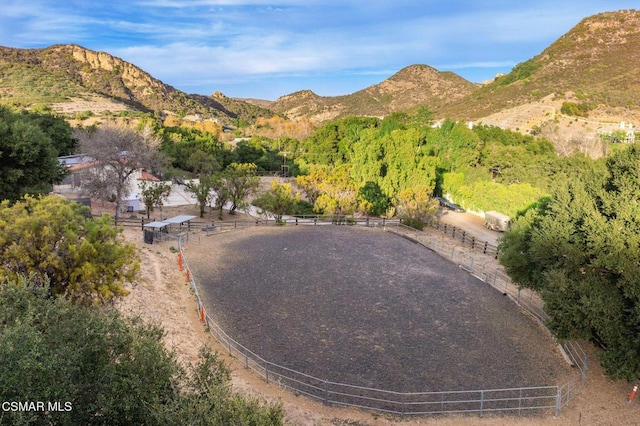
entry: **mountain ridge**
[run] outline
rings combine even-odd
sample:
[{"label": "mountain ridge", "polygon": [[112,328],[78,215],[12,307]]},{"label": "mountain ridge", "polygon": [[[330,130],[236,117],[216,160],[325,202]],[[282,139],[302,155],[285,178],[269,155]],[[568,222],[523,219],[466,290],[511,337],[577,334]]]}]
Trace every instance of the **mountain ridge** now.
[{"label": "mountain ridge", "polygon": [[[41,83],[35,85],[46,95],[36,99],[48,104],[63,103],[67,99],[76,97],[81,98],[96,96],[107,98],[135,110],[147,112],[170,113],[179,115],[196,114],[205,116],[226,124],[238,118],[265,116],[269,117],[274,114],[267,109],[246,103],[241,103],[225,96],[209,96],[187,94],[161,81],[135,65],[105,52],[94,51],[75,44],[57,44],[45,48],[33,49],[23,49],[0,46],[0,94],[9,101],[16,98],[18,105],[21,99],[29,97],[29,83]],[[24,76],[31,80],[23,83]],[[13,90],[8,86],[14,81]],[[50,81],[54,84],[44,84]]]},{"label": "mountain ridge", "polygon": [[468,96],[477,86],[454,73],[439,71],[429,65],[416,64],[405,67],[390,77],[377,84],[372,85],[351,94],[329,97],[320,96],[309,90],[304,90],[278,98],[269,107],[276,112],[284,114],[291,118],[305,117],[318,124],[328,120],[345,117],[351,115],[384,116],[396,111],[413,108],[425,103],[440,105]]},{"label": "mountain ridge", "polygon": [[[234,99],[217,92],[209,96],[184,93],[156,79],[136,66],[104,52],[97,52],[75,45],[56,45],[40,49],[23,49],[0,47],[0,97],[2,101],[26,105],[40,103],[57,105],[74,98],[96,98],[113,100],[115,107],[182,115],[195,114],[229,124],[239,119],[251,123],[261,117],[270,117],[275,114],[295,119],[311,120],[315,125],[351,115],[382,117],[397,111],[411,111],[425,105],[434,112],[434,117],[478,122],[526,132],[556,134],[566,127],[582,126],[568,136],[561,134],[554,136],[559,141],[581,132],[593,133],[621,122],[640,122],[640,68],[634,66],[640,59],[640,13],[634,9],[588,16],[537,55],[513,68],[510,73],[498,76],[486,84],[471,83],[453,72],[440,71],[428,65],[409,65],[385,80],[350,94],[330,97],[320,96],[308,89],[283,96],[272,102],[254,99]],[[561,112],[566,103],[589,111],[583,118]]]}]

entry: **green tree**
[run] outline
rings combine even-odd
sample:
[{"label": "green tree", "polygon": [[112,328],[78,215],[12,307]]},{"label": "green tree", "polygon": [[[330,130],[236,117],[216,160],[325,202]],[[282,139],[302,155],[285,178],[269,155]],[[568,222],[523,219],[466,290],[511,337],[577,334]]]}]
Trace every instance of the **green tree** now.
[{"label": "green tree", "polygon": [[39,126],[37,121],[30,115],[13,113],[8,107],[0,106],[0,201],[5,199],[14,201],[26,194],[40,194],[50,192],[52,184],[61,182],[64,176],[64,169],[57,160],[58,150],[48,134]]},{"label": "green tree", "polygon": [[217,354],[203,348],[200,352],[200,357],[197,363],[189,368],[189,380],[185,385],[185,389],[177,397],[165,404],[156,404],[154,412],[154,418],[160,425],[209,425],[213,426],[233,424],[237,425],[260,426],[283,425],[283,413],[282,405],[268,405],[257,399],[248,398],[233,393],[230,386],[231,372]]},{"label": "green tree", "polygon": [[257,166],[252,163],[231,163],[222,174],[231,205],[228,213],[233,215],[238,207],[242,208],[247,205],[245,199],[255,191],[259,184],[259,178],[256,174],[257,170]]},{"label": "green tree", "polygon": [[218,160],[214,154],[204,151],[205,150],[196,149],[189,155],[186,161],[187,169],[192,171],[199,175],[204,174],[204,175],[212,173],[220,169],[220,164],[219,166]]},{"label": "green tree", "polygon": [[403,223],[417,229],[422,230],[425,222],[429,221],[434,217],[437,210],[437,202],[431,196],[430,188],[408,188],[399,192],[396,198],[396,210]]},{"label": "green tree", "polygon": [[360,205],[360,209],[367,214],[377,216],[381,216],[386,213],[390,205],[390,200],[382,191],[378,185],[374,182],[369,181],[363,186],[362,186],[358,192],[358,197]]},{"label": "green tree", "polygon": [[324,166],[314,165],[309,168],[308,174],[296,176],[296,184],[303,192],[308,202],[313,205],[316,201],[320,194],[319,184],[328,177]]},{"label": "green tree", "polygon": [[223,209],[227,204],[231,197],[230,193],[230,189],[228,186],[227,181],[223,172],[217,172],[212,175],[210,179],[211,190],[214,192],[214,207],[218,212],[218,217],[221,221],[223,218]]},{"label": "green tree", "polygon": [[0,257],[4,260],[0,266],[0,280],[14,280],[23,275],[29,276],[34,285],[43,286],[48,283],[53,294],[59,294],[82,304],[103,303],[127,294],[123,284],[135,281],[139,270],[139,264],[134,245],[123,242],[119,235],[121,230],[114,227],[110,217],[90,218],[88,208],[55,196],[35,198],[26,195],[22,200],[11,205],[7,200],[0,203]]},{"label": "green tree", "polygon": [[277,222],[281,222],[283,215],[286,215],[295,213],[297,204],[299,202],[300,198],[299,194],[294,194],[291,184],[272,181],[270,190],[262,194],[253,201],[254,205],[273,214]]},{"label": "green tree", "polygon": [[223,168],[233,161],[231,147],[218,140],[217,136],[213,133],[192,128],[176,127],[165,127],[159,133],[162,137],[162,141],[160,145],[160,150],[165,156],[169,158],[172,166],[178,169],[192,172],[198,174],[205,173],[209,173]]},{"label": "green tree", "polygon": [[213,197],[212,190],[214,187],[214,178],[212,175],[206,176],[202,175],[197,182],[193,180],[186,184],[185,189],[194,195],[198,203],[199,207],[199,213],[201,218],[204,217],[205,208],[211,201]]},{"label": "green tree", "polygon": [[56,116],[50,113],[32,113],[23,111],[21,116],[26,118],[31,122],[37,125],[49,138],[56,152],[56,156],[64,156],[73,154],[75,152],[77,141],[73,138],[71,126],[63,117]]},{"label": "green tree", "polygon": [[164,203],[171,193],[171,185],[161,182],[142,181],[140,185],[142,200],[144,203],[148,219],[155,207],[160,207],[160,210]]},{"label": "green tree", "polygon": [[603,347],[601,361],[608,374],[615,378],[635,380],[640,374],[640,276],[637,272],[640,256],[640,146],[634,145],[612,157],[606,162],[607,170],[605,176],[588,174],[560,182],[549,198],[516,220],[511,231],[504,235],[500,244],[500,259],[506,270],[516,283],[539,291],[545,302],[545,310],[550,315],[549,328],[561,339],[584,339],[596,342]]}]

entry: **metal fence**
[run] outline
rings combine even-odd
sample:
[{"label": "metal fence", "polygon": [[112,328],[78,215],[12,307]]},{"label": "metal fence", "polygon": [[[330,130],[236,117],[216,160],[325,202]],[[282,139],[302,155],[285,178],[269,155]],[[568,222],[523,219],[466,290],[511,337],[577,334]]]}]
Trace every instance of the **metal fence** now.
[{"label": "metal fence", "polygon": [[[481,416],[487,413],[500,412],[519,415],[526,412],[543,410],[552,411],[555,416],[559,415],[562,408],[577,395],[584,385],[587,369],[587,356],[577,342],[563,342],[560,346],[568,360],[577,367],[580,373],[563,384],[537,387],[410,393],[397,392],[330,381],[287,368],[264,359],[229,336],[212,318],[207,312],[200,297],[196,283],[189,271],[189,267],[183,251],[185,232],[178,241],[180,264],[187,272],[187,277],[195,294],[198,312],[209,331],[230,354],[243,362],[245,368],[253,370],[268,383],[276,384],[296,394],[305,395],[329,405],[349,406],[402,416],[453,413],[477,413]],[[541,321],[547,319],[542,302],[535,293],[518,289],[503,271],[491,265],[486,256],[451,244],[442,238],[404,226],[397,221],[362,219],[354,219],[340,224],[371,226],[398,233],[448,258],[478,278],[506,294],[525,310]],[[276,225],[275,221],[254,224],[232,223],[217,226],[206,232],[222,232],[259,225]],[[316,218],[301,220],[287,219],[286,223],[297,225],[324,225],[333,223]]]}]

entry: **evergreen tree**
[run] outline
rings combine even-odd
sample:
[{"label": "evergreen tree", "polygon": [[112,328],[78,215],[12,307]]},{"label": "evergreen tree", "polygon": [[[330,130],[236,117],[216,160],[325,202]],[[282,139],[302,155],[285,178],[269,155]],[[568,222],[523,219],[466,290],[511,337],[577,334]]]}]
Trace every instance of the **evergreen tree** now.
[{"label": "evergreen tree", "polygon": [[25,194],[40,194],[49,192],[54,184],[62,181],[65,171],[56,158],[60,153],[66,153],[65,147],[58,147],[40,124],[33,114],[16,114],[6,107],[0,105],[0,200],[17,200]]},{"label": "evergreen tree", "polygon": [[601,360],[606,370],[612,377],[634,380],[640,375],[640,276],[638,269],[640,262],[640,145],[634,145],[610,158],[606,164],[608,173],[604,176],[586,174],[578,179],[567,179],[559,184],[550,197],[515,221],[511,231],[505,234],[500,244],[500,260],[511,277],[520,285],[539,291],[545,302],[545,310],[550,315],[549,328],[561,339],[586,339],[598,343],[603,349]]}]

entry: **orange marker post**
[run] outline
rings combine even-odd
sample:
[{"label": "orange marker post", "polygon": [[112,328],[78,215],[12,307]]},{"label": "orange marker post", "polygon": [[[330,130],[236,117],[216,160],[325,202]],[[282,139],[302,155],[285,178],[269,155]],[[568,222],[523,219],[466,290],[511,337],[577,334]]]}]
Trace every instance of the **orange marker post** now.
[{"label": "orange marker post", "polygon": [[190,281],[190,272],[188,268],[186,271],[186,277],[187,281]]},{"label": "orange marker post", "polygon": [[183,269],[182,254],[181,252],[179,253],[178,254],[178,263],[180,271],[184,270]]},{"label": "orange marker post", "polygon": [[633,403],[633,401],[638,390],[638,384],[637,382],[634,386],[630,395],[627,402],[629,404]]},{"label": "orange marker post", "polygon": [[201,305],[200,312],[200,320],[201,322],[205,322],[205,312],[204,307],[205,306]]}]

